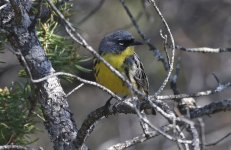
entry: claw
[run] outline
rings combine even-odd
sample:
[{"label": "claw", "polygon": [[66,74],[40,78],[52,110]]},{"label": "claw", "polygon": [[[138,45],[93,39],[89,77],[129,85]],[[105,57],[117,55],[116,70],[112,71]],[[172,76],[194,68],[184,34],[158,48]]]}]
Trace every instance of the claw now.
[{"label": "claw", "polygon": [[104,107],[104,111],[103,112],[106,118],[107,118],[110,112],[109,107],[110,109],[111,103],[112,98],[113,99],[112,95],[107,101],[103,107]]}]

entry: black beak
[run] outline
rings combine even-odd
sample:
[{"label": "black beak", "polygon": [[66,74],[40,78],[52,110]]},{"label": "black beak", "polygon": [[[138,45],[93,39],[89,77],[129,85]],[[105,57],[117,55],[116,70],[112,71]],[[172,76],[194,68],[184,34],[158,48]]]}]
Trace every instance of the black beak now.
[{"label": "black beak", "polygon": [[140,41],[135,40],[130,44],[133,45],[144,45],[144,43]]}]

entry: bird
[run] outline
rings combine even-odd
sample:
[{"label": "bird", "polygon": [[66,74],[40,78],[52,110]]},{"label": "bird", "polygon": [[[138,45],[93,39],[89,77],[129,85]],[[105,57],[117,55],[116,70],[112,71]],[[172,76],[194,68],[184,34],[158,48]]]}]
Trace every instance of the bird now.
[{"label": "bird", "polygon": [[[140,91],[144,95],[148,96],[149,90],[149,84],[148,79],[144,70],[143,64],[138,56],[135,52],[134,46],[139,45],[143,45],[143,42],[136,40],[130,32],[124,30],[120,30],[108,34],[102,39],[99,45],[98,52],[100,56],[101,56],[118,71],[129,81],[134,88]],[[125,83],[105,65],[103,62],[96,58],[94,64],[94,73],[96,82],[104,86],[109,89],[116,94],[124,97],[131,96],[131,91]]]}]

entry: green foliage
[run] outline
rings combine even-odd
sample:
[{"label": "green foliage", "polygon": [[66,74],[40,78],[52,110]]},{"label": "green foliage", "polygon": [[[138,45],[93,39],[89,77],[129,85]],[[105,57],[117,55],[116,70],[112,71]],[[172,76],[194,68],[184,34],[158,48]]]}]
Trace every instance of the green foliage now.
[{"label": "green foliage", "polygon": [[35,115],[29,113],[32,106],[30,104],[28,99],[29,99],[31,95],[31,89],[29,85],[23,86],[19,84],[13,84],[12,86],[3,88],[0,88],[0,145],[9,144],[27,144],[36,141],[31,139],[30,134],[34,133],[37,130],[35,126],[36,122],[35,121]]},{"label": "green foliage", "polygon": [[52,1],[55,5],[56,3],[56,6],[62,13],[65,17],[70,17],[71,16],[71,12],[70,14],[71,11],[72,6],[73,7],[72,3],[70,1],[72,0],[61,0],[63,1],[58,0],[54,0]]},{"label": "green foliage", "polygon": [[76,73],[79,71],[83,71],[88,72],[91,70],[82,67],[81,64],[82,63],[91,59],[78,55],[77,50],[79,47],[73,42],[70,39],[60,35],[56,34],[58,32],[56,31],[58,24],[59,23],[55,22],[52,18],[49,20],[45,23],[41,23],[39,24],[40,28],[39,29],[38,34],[41,44],[43,47],[50,61],[51,61],[54,68],[59,71],[65,71],[69,72]]},{"label": "green foliage", "polygon": [[[0,88],[0,145],[9,144],[22,144],[26,145],[30,143],[36,141],[31,139],[30,135],[37,131],[35,126],[36,122],[35,120],[36,118],[35,114],[39,115],[41,110],[35,107],[36,109],[33,114],[30,111],[32,107],[30,102],[35,97],[30,85],[13,84],[11,87]],[[45,51],[48,58],[51,62],[56,71],[64,71],[76,74],[81,71],[86,72],[92,71],[81,66],[81,64],[87,61],[91,60],[91,58],[80,56],[77,51],[79,48],[73,41],[62,34],[62,29],[59,22],[58,17],[52,13],[48,14],[49,18],[39,22],[37,26],[38,36],[41,44]],[[68,18],[70,14],[71,3],[62,2],[57,0],[53,0],[53,1],[61,12]],[[6,40],[0,36],[0,51],[4,41]],[[26,77],[26,73],[24,70],[19,72],[20,76]],[[32,14],[36,14],[37,10],[34,8]],[[48,5],[44,2],[44,6],[48,9]]]},{"label": "green foliage", "polygon": [[[50,14],[50,18],[45,21],[40,21],[37,27],[38,35],[40,42],[42,46],[45,51],[48,58],[51,61],[52,65],[56,71],[63,71],[71,73],[76,74],[81,71],[82,72],[91,72],[91,70],[82,66],[83,63],[91,60],[92,58],[81,56],[79,55],[77,51],[79,48],[74,41],[69,38],[71,37],[64,36],[62,32],[63,28],[59,25],[60,23],[55,13]],[[57,8],[63,13],[65,17],[69,17],[70,15],[70,10],[72,6],[71,4],[72,3],[55,0],[53,0],[53,3],[56,4]],[[26,76],[26,72],[25,71],[21,71],[20,70],[19,75],[24,77]],[[48,6],[46,3],[44,5]],[[68,79],[70,78],[66,78],[64,79]]]},{"label": "green foliage", "polygon": [[[55,18],[57,17],[55,13],[52,13],[49,19],[44,23],[40,22],[38,28],[38,35],[41,43],[49,59],[52,63],[53,67],[58,71],[65,71],[76,74],[80,71],[87,72],[88,72],[92,71],[88,69],[81,66],[81,64],[87,61],[91,60],[91,58],[80,56],[77,51],[79,48],[74,41],[59,32],[63,30],[62,29],[59,25],[60,24],[60,20]],[[72,4],[69,0],[61,1],[57,0],[53,0],[53,2],[66,18],[70,17],[71,15],[70,11],[71,13]]]}]

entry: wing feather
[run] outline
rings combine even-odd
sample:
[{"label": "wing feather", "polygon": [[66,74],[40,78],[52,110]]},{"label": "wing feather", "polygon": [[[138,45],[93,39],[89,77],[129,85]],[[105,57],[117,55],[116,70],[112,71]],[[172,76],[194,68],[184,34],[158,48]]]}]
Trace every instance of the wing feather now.
[{"label": "wing feather", "polygon": [[137,54],[135,52],[135,54],[130,56],[125,59],[124,63],[124,67],[125,73],[127,77],[133,85],[134,83],[136,87],[136,88],[142,92],[143,92],[147,95],[148,95],[149,85],[148,79],[145,73],[143,65],[139,58]]}]

